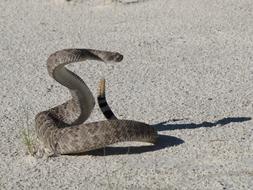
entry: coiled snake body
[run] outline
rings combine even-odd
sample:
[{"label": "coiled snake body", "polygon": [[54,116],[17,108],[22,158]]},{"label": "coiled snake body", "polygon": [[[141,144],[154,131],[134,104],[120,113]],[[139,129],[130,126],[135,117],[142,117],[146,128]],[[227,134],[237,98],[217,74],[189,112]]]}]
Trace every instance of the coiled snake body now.
[{"label": "coiled snake body", "polygon": [[140,141],[144,142],[155,143],[157,136],[155,129],[147,124],[141,122],[129,120],[118,120],[106,102],[105,93],[105,80],[100,80],[100,87],[98,97],[97,97],[100,109],[108,120],[90,123],[84,123],[86,119],[90,116],[95,104],[94,98],[91,92],[81,78],[69,70],[64,66],[70,63],[83,61],[86,60],[96,60],[106,62],[119,62],[124,58],[121,54],[114,52],[86,49],[67,49],[58,51],[49,56],[47,63],[47,67],[49,75],[62,85],[68,88],[73,98],[62,104],[48,110],[38,113],[35,118],[35,123],[36,133],[41,145],[41,150],[48,156],[63,154],[72,154],[81,153],[92,150],[102,148],[113,143],[125,141]]}]

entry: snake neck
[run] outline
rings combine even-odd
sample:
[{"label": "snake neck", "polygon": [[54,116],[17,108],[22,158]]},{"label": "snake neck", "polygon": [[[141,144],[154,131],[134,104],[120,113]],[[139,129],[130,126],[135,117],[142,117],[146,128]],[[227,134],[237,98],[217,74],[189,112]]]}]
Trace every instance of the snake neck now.
[{"label": "snake neck", "polygon": [[53,115],[54,119],[65,123],[69,125],[77,125],[83,123],[90,115],[94,107],[95,103],[94,97],[91,92],[82,79],[72,72],[64,67],[66,65],[74,62],[78,62],[88,60],[94,60],[106,62],[119,62],[123,59],[122,55],[116,52],[111,52],[89,49],[67,49],[58,51],[50,55],[47,61],[47,67],[49,75],[52,77],[58,82],[69,89],[72,95],[72,99],[64,103],[49,110],[50,115]]},{"label": "snake neck", "polygon": [[69,125],[77,125],[83,123],[90,115],[92,110],[93,110],[95,103],[94,98],[91,92],[82,79],[72,72],[64,67],[55,68],[53,75],[53,78],[58,82],[64,86],[68,88],[71,94],[72,98],[66,102],[49,110],[52,115],[58,120],[63,122]]}]

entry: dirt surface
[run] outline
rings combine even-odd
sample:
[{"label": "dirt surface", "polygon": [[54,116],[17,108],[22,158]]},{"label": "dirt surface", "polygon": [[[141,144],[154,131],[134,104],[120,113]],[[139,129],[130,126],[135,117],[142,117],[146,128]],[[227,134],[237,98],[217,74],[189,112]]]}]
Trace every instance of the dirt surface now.
[{"label": "dirt surface", "polygon": [[[249,189],[253,187],[253,32],[253,0],[145,0],[133,2],[127,1],[112,2],[100,0],[89,1],[31,0],[1,0],[0,5],[0,98],[1,102],[0,113],[0,189],[153,189],[218,189]],[[156,127],[160,135],[157,145],[153,146],[142,143],[122,143],[94,152],[79,156],[60,156],[47,160],[35,158],[25,154],[27,148],[23,142],[22,132],[27,128],[34,131],[34,118],[36,113],[62,103],[68,99],[70,95],[66,89],[49,77],[46,67],[46,60],[51,53],[64,48],[92,48],[104,50],[118,51],[124,55],[124,60],[118,64],[105,64],[93,61],[73,64],[68,67],[80,76],[96,96],[99,79],[105,77],[107,81],[107,98],[111,107],[119,118],[146,122]],[[95,108],[87,123],[105,119],[96,104]]]}]

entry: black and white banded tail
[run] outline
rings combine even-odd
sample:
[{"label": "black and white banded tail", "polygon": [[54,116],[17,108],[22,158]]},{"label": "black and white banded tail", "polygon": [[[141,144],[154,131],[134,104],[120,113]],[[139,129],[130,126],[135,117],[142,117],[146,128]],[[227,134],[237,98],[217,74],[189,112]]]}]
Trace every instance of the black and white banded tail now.
[{"label": "black and white banded tail", "polygon": [[105,79],[101,79],[99,83],[99,87],[98,94],[97,98],[98,104],[103,114],[108,120],[117,119],[117,118],[112,111],[108,104],[106,100],[105,91]]}]

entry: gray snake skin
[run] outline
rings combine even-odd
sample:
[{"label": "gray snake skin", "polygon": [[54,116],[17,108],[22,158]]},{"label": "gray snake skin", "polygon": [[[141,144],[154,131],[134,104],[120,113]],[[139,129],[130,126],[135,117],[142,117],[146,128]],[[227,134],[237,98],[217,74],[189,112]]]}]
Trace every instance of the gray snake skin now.
[{"label": "gray snake skin", "polygon": [[117,119],[106,102],[105,93],[105,80],[101,80],[99,92],[97,99],[100,109],[108,120],[90,123],[84,123],[90,115],[94,107],[95,103],[94,97],[89,89],[82,79],[74,73],[69,70],[64,66],[70,63],[88,60],[95,60],[105,62],[119,62],[123,59],[122,55],[116,52],[103,51],[91,49],[65,49],[56,52],[50,55],[47,61],[47,67],[49,75],[62,85],[69,89],[72,96],[71,99],[62,104],[45,111],[38,113],[35,118],[35,124],[36,134],[40,142],[40,150],[42,150],[44,155],[49,156],[64,154],[77,154],[92,150],[101,148],[114,143],[126,141],[140,141],[144,142],[155,143],[157,138],[157,133],[155,129],[149,125],[141,122],[130,120],[121,120]]}]

